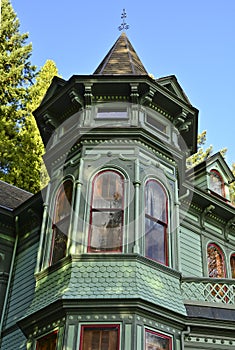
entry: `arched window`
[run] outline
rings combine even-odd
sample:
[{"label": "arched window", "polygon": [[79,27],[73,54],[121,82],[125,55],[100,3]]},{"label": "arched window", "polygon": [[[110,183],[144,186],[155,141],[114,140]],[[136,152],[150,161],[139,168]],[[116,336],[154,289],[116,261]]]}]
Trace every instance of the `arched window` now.
[{"label": "arched window", "polygon": [[225,264],[224,259],[224,255],[221,249],[216,244],[212,243],[210,243],[207,248],[208,268],[208,273],[209,277],[214,278],[224,278],[226,275]]},{"label": "arched window", "polygon": [[51,251],[50,264],[54,264],[61,259],[66,256],[67,245],[68,235],[70,220],[71,211],[72,191],[73,185],[71,180],[66,180],[59,188],[57,192],[55,203],[54,213],[53,220],[53,231]]},{"label": "arched window", "polygon": [[124,177],[115,171],[107,170],[97,174],[93,181],[92,188],[92,195],[90,213],[90,226],[88,244],[88,252],[122,252],[123,218],[124,192]]},{"label": "arched window", "polygon": [[145,190],[145,256],[166,265],[168,264],[167,249],[167,228],[168,224],[167,215],[168,217],[167,208],[167,197],[165,192],[163,188],[160,183],[155,180],[150,180],[146,183]]},{"label": "arched window", "polygon": [[224,190],[224,183],[222,177],[218,171],[214,169],[213,168],[210,172],[210,190],[217,194],[221,196],[223,196],[225,195]]},{"label": "arched window", "polygon": [[235,254],[232,254],[230,258],[231,275],[232,278],[235,278]]}]

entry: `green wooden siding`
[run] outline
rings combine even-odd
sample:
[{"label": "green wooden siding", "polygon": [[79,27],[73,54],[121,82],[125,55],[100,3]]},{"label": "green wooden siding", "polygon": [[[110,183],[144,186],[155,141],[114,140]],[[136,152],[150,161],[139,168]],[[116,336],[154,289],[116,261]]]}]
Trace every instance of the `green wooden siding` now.
[{"label": "green wooden siding", "polygon": [[188,229],[184,227],[181,227],[180,242],[180,250],[181,264],[182,274],[185,276],[193,276],[202,277],[203,275],[202,257],[201,250],[201,240],[200,235],[197,234],[191,230]]},{"label": "green wooden siding", "polygon": [[20,330],[15,330],[3,338],[2,343],[0,347],[1,350],[26,350],[26,342],[27,340],[24,335]]},{"label": "green wooden siding", "polygon": [[38,243],[33,244],[35,245],[30,246],[26,249],[21,251],[18,255],[16,259],[14,269],[12,283],[10,290],[10,301],[6,310],[7,320],[5,327],[7,328],[14,325],[18,321],[21,316],[24,316],[25,312],[30,304],[32,300],[35,286],[34,271],[37,258],[37,253]]}]

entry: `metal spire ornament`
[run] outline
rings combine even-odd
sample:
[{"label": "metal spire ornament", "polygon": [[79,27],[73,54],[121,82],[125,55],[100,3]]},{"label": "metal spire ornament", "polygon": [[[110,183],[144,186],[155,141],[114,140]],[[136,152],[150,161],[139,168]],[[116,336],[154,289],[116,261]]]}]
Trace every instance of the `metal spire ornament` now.
[{"label": "metal spire ornament", "polygon": [[124,8],[121,16],[122,22],[122,24],[118,27],[119,31],[123,30],[127,30],[129,29],[129,25],[127,24],[125,20],[127,17],[127,15],[125,10]]}]

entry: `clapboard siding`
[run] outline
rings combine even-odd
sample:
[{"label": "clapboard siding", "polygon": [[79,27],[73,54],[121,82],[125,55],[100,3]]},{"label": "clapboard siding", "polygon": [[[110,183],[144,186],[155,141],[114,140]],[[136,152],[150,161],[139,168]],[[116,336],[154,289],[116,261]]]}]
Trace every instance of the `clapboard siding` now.
[{"label": "clapboard siding", "polygon": [[6,320],[5,327],[7,328],[14,325],[24,314],[26,310],[29,306],[32,300],[34,293],[35,284],[34,273],[37,256],[38,243],[34,243],[32,246],[28,246],[25,250],[21,250],[16,259],[15,263],[12,283],[10,292],[9,297],[9,301],[6,314]]},{"label": "clapboard siding", "polygon": [[1,350],[26,350],[26,342],[27,340],[22,332],[18,329],[4,337],[2,341]]},{"label": "clapboard siding", "polygon": [[201,242],[200,235],[199,235],[192,231],[184,227],[181,227],[180,242],[180,250],[181,266],[182,272],[184,276],[194,276],[201,277],[203,273],[201,247]]}]

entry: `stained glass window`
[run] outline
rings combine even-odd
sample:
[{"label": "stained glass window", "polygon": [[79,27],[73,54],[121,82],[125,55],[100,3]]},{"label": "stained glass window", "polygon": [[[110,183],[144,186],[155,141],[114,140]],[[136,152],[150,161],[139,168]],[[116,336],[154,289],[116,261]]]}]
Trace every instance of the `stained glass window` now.
[{"label": "stained glass window", "polygon": [[222,278],[226,276],[225,271],[224,256],[221,249],[216,245],[216,244],[213,243],[209,244],[207,249],[208,267],[208,273],[209,277],[214,278]]},{"label": "stained glass window", "polygon": [[124,181],[123,176],[116,172],[107,170],[99,173],[94,179],[93,184],[93,189],[91,205],[90,220],[90,227],[88,247],[88,252],[122,252],[122,237],[123,215],[123,211],[124,191],[123,187]]},{"label": "stained glass window", "polygon": [[235,278],[235,254],[232,254],[230,260],[231,273],[231,277],[234,278]]},{"label": "stained glass window", "polygon": [[66,256],[68,233],[69,228],[71,211],[72,191],[73,185],[71,180],[66,180],[59,188],[56,196],[55,205],[53,223],[53,231],[51,253],[51,264],[55,263],[61,259]]},{"label": "stained glass window", "polygon": [[167,236],[166,232],[167,228],[167,199],[166,194],[163,188],[160,183],[155,180],[149,180],[145,187],[145,256],[149,258],[157,261],[163,264],[167,264]]}]

